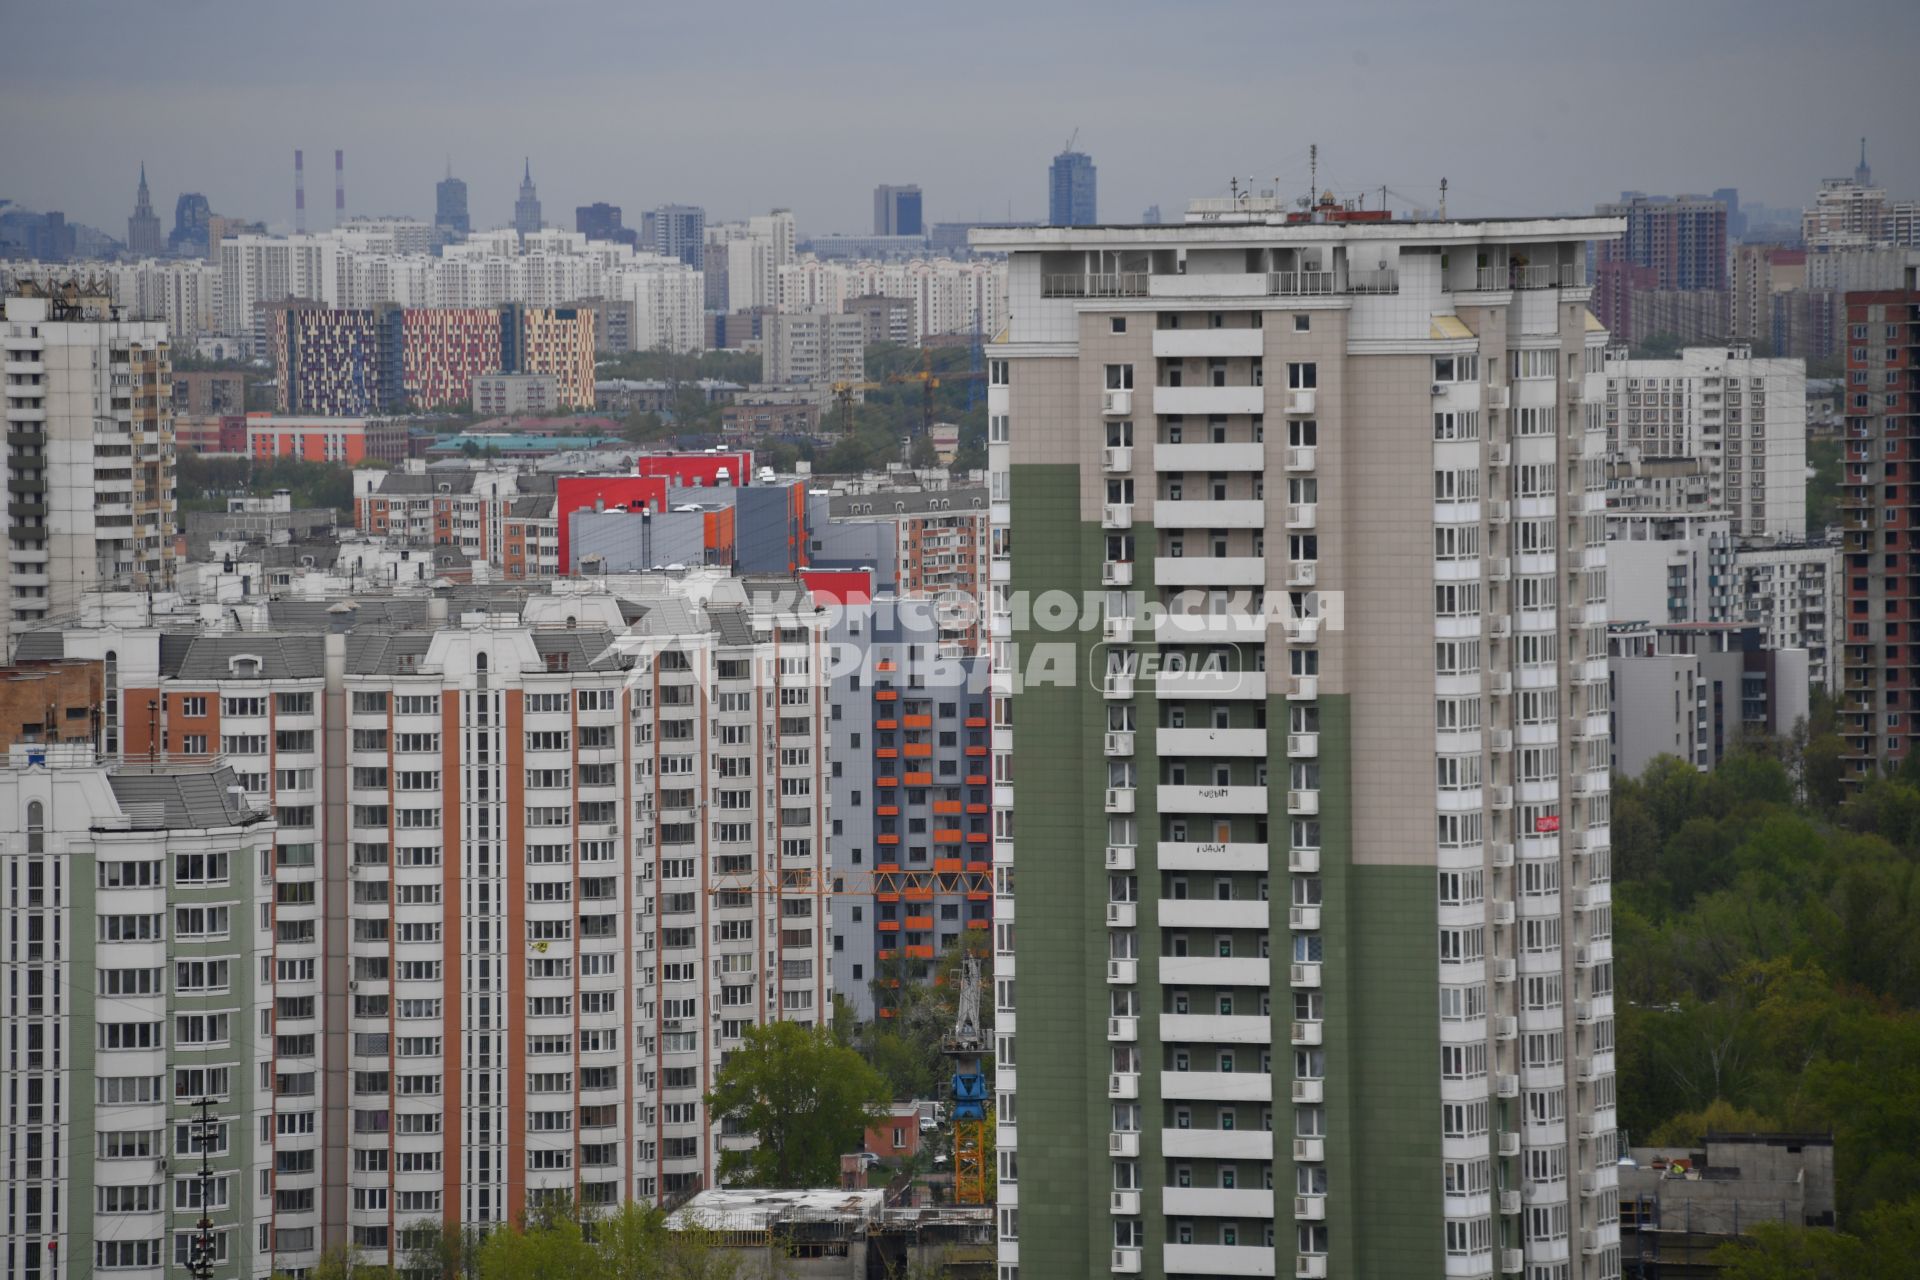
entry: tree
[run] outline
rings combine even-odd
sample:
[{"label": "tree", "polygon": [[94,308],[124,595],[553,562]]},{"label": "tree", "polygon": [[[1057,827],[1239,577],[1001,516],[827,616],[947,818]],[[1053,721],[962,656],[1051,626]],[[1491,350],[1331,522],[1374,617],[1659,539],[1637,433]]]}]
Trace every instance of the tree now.
[{"label": "tree", "polygon": [[400,1269],[407,1280],[479,1280],[479,1250],[485,1235],[479,1228],[428,1217],[402,1226],[399,1234],[404,1250]]},{"label": "tree", "polygon": [[599,1261],[580,1224],[569,1217],[498,1229],[488,1233],[478,1251],[480,1280],[602,1280]]},{"label": "tree", "polygon": [[719,1168],[719,1181],[733,1185],[781,1188],[817,1187],[838,1182],[840,1154],[855,1148],[865,1128],[880,1117],[890,1099],[885,1080],[855,1052],[836,1043],[830,1030],[782,1021],[748,1029],[745,1044],[727,1057],[706,1100],[714,1117],[757,1137],[753,1149],[723,1151]]},{"label": "tree", "polygon": [[1915,1259],[1920,1257],[1920,1197],[1877,1209],[1862,1216],[1857,1234],[1781,1223],[1757,1223],[1744,1237],[1721,1246],[1709,1258],[1725,1280],[1904,1280],[1913,1275]]}]

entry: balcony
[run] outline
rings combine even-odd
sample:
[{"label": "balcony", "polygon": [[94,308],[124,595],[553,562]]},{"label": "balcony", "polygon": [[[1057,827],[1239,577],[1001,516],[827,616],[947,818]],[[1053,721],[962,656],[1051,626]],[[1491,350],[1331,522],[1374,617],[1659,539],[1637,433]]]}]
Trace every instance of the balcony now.
[{"label": "balcony", "polygon": [[1244,842],[1163,842],[1157,848],[1157,860],[1160,870],[1237,871],[1265,871],[1267,864],[1267,847],[1264,843]]},{"label": "balcony", "polygon": [[1101,582],[1104,587],[1123,587],[1133,585],[1133,562],[1127,561],[1110,560],[1103,562]]},{"label": "balcony", "polygon": [[1102,414],[1108,417],[1129,417],[1133,409],[1133,392],[1129,389],[1107,389],[1102,394]]},{"label": "balcony", "polygon": [[1313,446],[1294,446],[1286,448],[1284,466],[1288,472],[1309,472],[1315,470],[1317,458],[1317,448]]},{"label": "balcony", "polygon": [[1266,285],[1268,294],[1275,296],[1315,296],[1332,295],[1338,292],[1337,283],[1334,271],[1305,270],[1268,272]]},{"label": "balcony", "polygon": [[1288,869],[1292,874],[1315,874],[1320,871],[1321,863],[1320,849],[1316,848],[1296,848],[1290,850],[1288,856]]},{"label": "balcony", "polygon": [[1258,556],[1162,556],[1154,560],[1155,585],[1170,587],[1263,587],[1266,580],[1266,560]]},{"label": "balcony", "polygon": [[1162,643],[1256,640],[1264,635],[1267,625],[1264,615],[1256,614],[1219,612],[1159,612],[1154,615],[1153,624],[1155,639]]},{"label": "balcony", "polygon": [[1287,505],[1286,527],[1291,530],[1312,530],[1317,528],[1317,503],[1291,503]]},{"label": "balcony", "polygon": [[1292,1140],[1293,1159],[1296,1163],[1305,1162],[1322,1162],[1326,1159],[1325,1140],[1321,1138],[1307,1138],[1297,1137]]},{"label": "balcony", "polygon": [[1160,898],[1158,908],[1159,922],[1162,927],[1179,928],[1254,929],[1264,931],[1269,927],[1271,903],[1254,898],[1230,899],[1202,898]]},{"label": "balcony", "polygon": [[[1268,958],[1250,955],[1228,957],[1200,955],[1196,956],[1161,956],[1157,963],[1161,986],[1268,987],[1271,981],[1271,963]],[[1257,920],[1251,927],[1265,931],[1265,920]],[[1163,910],[1173,903],[1163,899],[1161,905]]]},{"label": "balcony", "polygon": [[1133,450],[1131,446],[1108,446],[1103,449],[1103,466],[1106,473],[1122,473],[1131,472],[1133,465]]},{"label": "balcony", "polygon": [[1112,1073],[1109,1077],[1108,1098],[1115,1100],[1130,1100],[1139,1098],[1139,1073]]},{"label": "balcony", "polygon": [[1156,359],[1205,359],[1258,358],[1264,354],[1264,331],[1256,328],[1225,328],[1183,329],[1155,329],[1152,338],[1152,352]]},{"label": "balcony", "polygon": [[1219,756],[1263,758],[1267,755],[1267,731],[1259,728],[1188,728],[1180,729],[1162,728],[1155,733],[1155,749],[1160,756]]},{"label": "balcony", "polygon": [[1297,905],[1289,907],[1289,927],[1294,931],[1310,931],[1321,928],[1322,907],[1315,905]]},{"label": "balcony", "polygon": [[1322,965],[1318,963],[1295,963],[1290,965],[1289,986],[1306,989],[1318,989],[1322,984]]},{"label": "balcony", "polygon": [[1108,902],[1106,910],[1106,922],[1109,927],[1124,928],[1132,928],[1137,926],[1137,904],[1130,902]]},{"label": "balcony", "polygon": [[1297,1221],[1324,1221],[1326,1214],[1326,1197],[1322,1195],[1295,1196],[1293,1215]]},{"label": "balcony", "polygon": [[1259,699],[1265,697],[1266,673],[1255,670],[1233,671],[1162,670],[1154,679],[1154,690],[1156,698],[1196,701],[1216,699]]},{"label": "balcony", "polygon": [[1267,1247],[1170,1243],[1164,1246],[1164,1268],[1167,1273],[1181,1273],[1214,1276],[1255,1277],[1272,1277],[1274,1273],[1274,1251]]},{"label": "balcony", "polygon": [[1109,1042],[1120,1043],[1131,1043],[1138,1041],[1138,1017],[1109,1017],[1108,1037]]},{"label": "balcony", "polygon": [[1102,528],[1108,530],[1125,530],[1133,528],[1133,504],[1108,503],[1103,506]]},{"label": "balcony", "polygon": [[1268,798],[1267,787],[1255,784],[1215,785],[1161,784],[1156,787],[1156,805],[1160,813],[1233,814],[1262,815],[1267,812]]},{"label": "balcony", "polygon": [[1286,697],[1293,701],[1304,701],[1316,699],[1318,695],[1318,677],[1310,675],[1295,675],[1288,678]]},{"label": "balcony", "polygon": [[1153,451],[1153,464],[1156,472],[1257,472],[1265,470],[1265,444],[1256,442],[1226,443],[1200,443],[1158,444]]},{"label": "balcony", "polygon": [[1137,1190],[1115,1190],[1110,1192],[1110,1213],[1119,1216],[1137,1216],[1141,1211],[1141,1192]]},{"label": "balcony", "polygon": [[1265,503],[1259,500],[1247,499],[1202,499],[1198,500],[1167,500],[1156,503],[1153,511],[1154,525],[1160,529],[1261,529],[1265,522]]},{"label": "balcony", "polygon": [[1114,985],[1130,985],[1138,982],[1138,959],[1109,959],[1107,982]]},{"label": "balcony", "polygon": [[1102,686],[1103,696],[1108,699],[1117,700],[1131,699],[1134,695],[1134,677],[1131,673],[1109,672],[1104,675]]},{"label": "balcony", "polygon": [[1294,1275],[1297,1280],[1323,1280],[1328,1274],[1328,1257],[1323,1254],[1302,1254],[1296,1256]]},{"label": "balcony", "polygon": [[1139,1132],[1109,1132],[1109,1156],[1121,1158],[1136,1158],[1140,1155],[1141,1141]]},{"label": "balcony", "polygon": [[1268,1131],[1255,1129],[1220,1130],[1212,1129],[1162,1129],[1162,1154],[1169,1158],[1190,1157],[1233,1160],[1271,1160],[1274,1147],[1274,1135]]},{"label": "balcony", "polygon": [[1136,1247],[1117,1247],[1112,1250],[1110,1271],[1114,1274],[1130,1275],[1143,1273],[1143,1250]]},{"label": "balcony", "polygon": [[1108,845],[1106,849],[1105,866],[1108,871],[1131,871],[1136,868],[1137,858],[1137,847],[1130,845]]},{"label": "balcony", "polygon": [[1272,1190],[1255,1188],[1189,1187],[1169,1186],[1162,1189],[1162,1209],[1165,1214],[1183,1217],[1216,1217],[1258,1219],[1271,1217],[1274,1209],[1274,1194]]},{"label": "balcony", "polygon": [[1291,1025],[1291,1043],[1296,1046],[1320,1046],[1323,1042],[1324,1024],[1318,1021],[1294,1021]]},{"label": "balcony", "polygon": [[1293,1103],[1306,1105],[1323,1103],[1324,1099],[1324,1081],[1319,1079],[1297,1079],[1291,1082],[1290,1096]]},{"label": "balcony", "polygon": [[1172,1100],[1212,1102],[1269,1102],[1273,1100],[1273,1078],[1270,1074],[1252,1071],[1230,1072],[1168,1071],[1161,1074],[1160,1093],[1163,1099]]},{"label": "balcony", "polygon": [[1105,802],[1105,812],[1114,815],[1133,814],[1136,809],[1136,789],[1131,787],[1111,787],[1106,789]]},{"label": "balcony", "polygon": [[1317,393],[1315,389],[1292,389],[1286,393],[1285,412],[1288,416],[1312,416],[1316,413]]},{"label": "balcony", "polygon": [[1319,755],[1318,746],[1319,733],[1288,733],[1286,740],[1286,750],[1289,757],[1298,758],[1315,758]]},{"label": "balcony", "polygon": [[1318,790],[1290,789],[1288,793],[1288,812],[1290,816],[1314,816],[1320,813],[1320,798]]},{"label": "balcony", "polygon": [[1103,298],[1142,297],[1148,293],[1150,275],[1143,272],[1115,273],[1051,273],[1041,276],[1041,297],[1046,298]]},{"label": "balcony", "polygon": [[1123,757],[1132,756],[1135,752],[1135,734],[1131,731],[1111,731],[1104,736],[1105,755],[1109,757]]},{"label": "balcony", "polygon": [[1177,387],[1161,386],[1153,387],[1153,407],[1155,413],[1204,417],[1212,415],[1262,415],[1265,410],[1265,388],[1260,386],[1234,386],[1185,385]]},{"label": "balcony", "polygon": [[1133,642],[1136,620],[1130,616],[1109,616],[1103,620],[1102,632],[1104,640],[1112,643],[1129,644]]}]

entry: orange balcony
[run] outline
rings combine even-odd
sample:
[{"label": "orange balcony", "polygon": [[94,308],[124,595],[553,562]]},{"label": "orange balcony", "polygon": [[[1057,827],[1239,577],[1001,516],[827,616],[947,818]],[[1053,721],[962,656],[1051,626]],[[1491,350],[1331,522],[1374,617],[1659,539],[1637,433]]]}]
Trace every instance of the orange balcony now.
[{"label": "orange balcony", "polygon": [[[883,949],[876,952],[876,958],[883,961],[895,959],[897,952],[891,949]],[[897,986],[897,983],[890,982],[885,985]]]},{"label": "orange balcony", "polygon": [[904,775],[905,783],[911,787],[924,787],[932,785],[932,775],[927,772],[909,772]]},{"label": "orange balcony", "polygon": [[933,752],[932,743],[922,743],[910,742],[905,744],[902,750],[904,755],[909,758],[930,758]]},{"label": "orange balcony", "polygon": [[880,719],[875,721],[875,727],[877,730],[888,731],[896,730],[899,722],[895,719]]},{"label": "orange balcony", "polygon": [[874,693],[876,700],[884,702],[898,701],[898,691],[890,689],[876,689]]},{"label": "orange balcony", "polygon": [[962,860],[958,858],[936,858],[934,862],[934,870],[936,874],[959,874],[962,870]]},{"label": "orange balcony", "polygon": [[991,922],[983,919],[969,920],[966,927],[971,930],[986,930],[990,928]]},{"label": "orange balcony", "polygon": [[888,747],[889,748],[876,748],[874,754],[877,759],[888,760],[898,759],[899,753],[897,749]]},{"label": "orange balcony", "polygon": [[931,901],[934,896],[934,891],[931,885],[926,884],[908,885],[904,892],[904,899],[909,902],[924,902]]},{"label": "orange balcony", "polygon": [[930,931],[933,927],[933,918],[929,916],[907,916],[905,923],[907,929],[913,931]]},{"label": "orange balcony", "polygon": [[904,728],[913,729],[926,729],[931,728],[931,716],[922,714],[908,714],[903,717]]},{"label": "orange balcony", "polygon": [[986,815],[990,810],[990,806],[983,803],[971,803],[966,806],[966,813],[972,815]]},{"label": "orange balcony", "polygon": [[877,836],[877,843],[883,846],[898,846],[900,839],[899,834],[888,833],[884,833]]},{"label": "orange balcony", "polygon": [[884,659],[879,661],[874,665],[877,672],[892,672],[897,670],[897,666],[893,661]]},{"label": "orange balcony", "polygon": [[966,746],[965,753],[968,757],[977,758],[985,757],[988,753],[989,749],[987,746],[982,745],[978,746]]},{"label": "orange balcony", "polygon": [[985,832],[969,832],[966,838],[968,843],[979,844],[989,843],[990,838],[989,834]]},{"label": "orange balcony", "polygon": [[[877,1010],[878,1016],[884,1019],[890,1019],[895,1017],[895,1011],[889,1008],[883,1007]],[[880,954],[882,958],[891,958],[891,952],[884,952]]]},{"label": "orange balcony", "polygon": [[933,804],[933,812],[937,814],[958,814],[963,811],[962,802],[955,800],[935,800]]},{"label": "orange balcony", "polygon": [[930,945],[909,945],[903,949],[909,958],[932,959],[934,948]]},{"label": "orange balcony", "polygon": [[967,717],[964,722],[965,727],[971,729],[983,729],[989,726],[986,717]]},{"label": "orange balcony", "polygon": [[963,834],[958,828],[941,828],[933,830],[933,838],[936,843],[946,844],[959,843]]},{"label": "orange balcony", "polygon": [[880,816],[898,816],[900,811],[899,806],[895,804],[876,805],[876,813]]},{"label": "orange balcony", "polygon": [[983,774],[970,774],[965,777],[966,784],[970,786],[986,786],[989,780],[987,776]]},{"label": "orange balcony", "polygon": [[880,776],[875,779],[876,786],[887,787],[898,786],[899,779],[892,776]]},{"label": "orange balcony", "polygon": [[877,928],[882,932],[898,932],[900,928],[900,922],[897,920],[881,920],[877,922]]}]

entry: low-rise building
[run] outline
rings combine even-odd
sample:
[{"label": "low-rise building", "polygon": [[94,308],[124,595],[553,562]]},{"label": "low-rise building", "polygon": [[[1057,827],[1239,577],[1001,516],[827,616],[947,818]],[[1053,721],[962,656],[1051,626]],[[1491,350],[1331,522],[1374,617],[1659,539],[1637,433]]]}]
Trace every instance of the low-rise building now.
[{"label": "low-rise building", "polygon": [[246,418],[247,454],[256,460],[286,459],[352,465],[367,459],[398,463],[407,457],[408,430],[404,422],[389,418],[282,416],[254,413]]},{"label": "low-rise building", "polygon": [[1746,735],[1786,736],[1807,715],[1811,696],[1806,651],[1764,649],[1760,627],[1743,624],[1686,623],[1663,625],[1623,623],[1608,627],[1612,761],[1613,771],[1635,777],[1657,756],[1672,754],[1707,772]]},{"label": "low-rise building", "polygon": [[475,414],[490,415],[541,414],[557,412],[560,408],[558,379],[550,374],[515,374],[493,373],[476,376],[472,381],[471,402]]},{"label": "low-rise building", "polygon": [[92,743],[98,736],[104,702],[103,668],[101,662],[84,660],[25,661],[0,669],[0,753],[11,749],[14,744]]},{"label": "low-rise building", "polygon": [[1723,1272],[1712,1256],[1719,1247],[1746,1235],[1761,1223],[1830,1228],[1835,1225],[1834,1138],[1829,1134],[1754,1133],[1727,1134],[1709,1132],[1699,1147],[1633,1148],[1618,1170],[1623,1274],[1648,1277],[1652,1280],[1709,1280]]}]

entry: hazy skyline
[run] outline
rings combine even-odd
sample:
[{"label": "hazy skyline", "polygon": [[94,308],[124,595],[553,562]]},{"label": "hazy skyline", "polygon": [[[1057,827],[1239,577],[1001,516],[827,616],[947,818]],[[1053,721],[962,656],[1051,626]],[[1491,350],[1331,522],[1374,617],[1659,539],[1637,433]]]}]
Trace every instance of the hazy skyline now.
[{"label": "hazy skyline", "polygon": [[309,227],[332,224],[332,150],[346,150],[348,213],[433,216],[433,189],[450,155],[477,229],[508,223],[524,155],[530,155],[547,223],[571,229],[574,206],[604,200],[622,206],[629,224],[658,203],[700,203],[715,221],[790,206],[804,232],[869,231],[874,184],[921,183],[929,221],[1044,216],[1046,164],[1074,130],[1098,166],[1101,219],[1131,222],[1151,203],[1176,219],[1190,196],[1225,194],[1230,175],[1305,194],[1309,143],[1320,144],[1320,184],[1344,193],[1391,187],[1395,209],[1433,202],[1444,174],[1453,214],[1580,212],[1628,187],[1663,193],[1731,186],[1769,206],[1806,203],[1820,178],[1850,173],[1864,133],[1877,178],[1896,196],[1920,196],[1920,131],[1911,127],[1911,52],[1920,45],[1920,5],[1892,0],[1809,6],[1776,0],[1627,3],[1559,9],[1493,0],[1456,15],[1414,0],[1311,6],[1224,0],[1171,7],[1120,0],[1089,13],[993,1],[930,10],[868,2],[809,7],[750,0],[715,8],[654,8],[596,0],[531,7],[491,1],[238,7],[191,0],[150,7],[110,0],[9,7],[0,74],[0,196],[123,236],[142,160],[165,229],[180,191],[202,191],[217,211],[293,226],[292,150],[306,149]]}]

